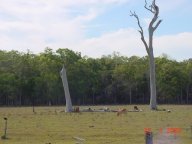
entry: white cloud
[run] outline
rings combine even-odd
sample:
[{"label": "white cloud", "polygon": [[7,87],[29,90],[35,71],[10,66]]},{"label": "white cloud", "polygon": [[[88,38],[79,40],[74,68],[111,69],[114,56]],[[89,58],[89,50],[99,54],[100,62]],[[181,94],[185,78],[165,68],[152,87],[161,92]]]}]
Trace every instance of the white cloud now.
[{"label": "white cloud", "polygon": [[[99,57],[103,55],[111,54],[112,52],[117,51],[124,55],[128,56],[135,55],[142,56],[146,55],[146,52],[142,42],[141,43],[139,32],[133,29],[120,29],[113,32],[109,32],[94,38],[86,38],[86,28],[89,27],[88,23],[96,18],[103,13],[108,7],[110,3],[112,5],[121,4],[132,0],[35,0],[31,1],[23,0],[1,0],[0,11],[0,16],[4,16],[0,20],[0,48],[7,50],[15,49],[21,51],[25,51],[29,48],[33,53],[42,52],[46,46],[56,49],[63,47],[67,47],[80,52],[84,55],[87,55],[93,57]],[[154,46],[154,51],[156,56],[166,53],[173,58],[182,59],[190,58],[190,53],[192,53],[192,44],[189,42],[192,38],[192,33],[179,33],[181,34],[163,36],[155,38]],[[160,4],[166,3],[171,4],[172,1],[176,7],[180,4],[182,4],[182,0],[173,1],[173,0],[168,1],[162,0]],[[148,24],[148,18],[143,20]]]},{"label": "white cloud", "polygon": [[172,58],[180,60],[191,58],[192,50],[192,42],[191,44],[192,37],[192,33],[186,32],[182,33],[180,33],[175,35],[171,35],[163,36],[155,38],[155,52],[158,54],[165,53],[172,57]]},{"label": "white cloud", "polygon": [[[132,29],[122,29],[115,32],[105,34],[100,37],[96,38],[89,39],[84,41],[79,44],[78,45],[82,54],[88,55],[94,57],[99,57],[103,55],[113,54],[112,53],[112,52],[117,51],[121,53],[123,55],[130,56],[135,55],[139,56],[143,56],[147,55],[145,48],[143,44],[140,39],[140,36],[138,32]],[[175,35],[171,35],[156,37],[154,37],[154,52],[155,56],[159,56],[163,54],[164,53],[168,54],[171,58],[179,60],[183,60],[186,59],[191,58],[192,49],[192,45],[191,41],[192,37],[192,33],[182,33]]]},{"label": "white cloud", "polygon": [[115,51],[117,51],[123,54],[123,55],[127,55],[130,56],[135,54],[138,55],[142,55],[146,52],[141,48],[142,44],[138,39],[139,39],[139,35],[138,35],[137,31],[136,31],[132,29],[121,29],[115,32],[107,33],[97,38],[87,39],[81,42],[79,45],[81,49],[78,49],[84,53],[82,54],[88,55],[94,57],[111,54]]},{"label": "white cloud", "polygon": [[46,46],[55,47],[68,47],[80,41],[85,38],[85,28],[87,27],[87,23],[97,17],[103,11],[102,8],[106,7],[110,4],[119,4],[130,1],[128,0],[66,0],[35,0],[31,1],[21,0],[1,0],[0,11],[0,26],[0,40],[1,44],[0,48],[7,50],[16,49],[20,51],[30,48],[31,51],[38,52],[42,51]]},{"label": "white cloud", "polygon": [[180,7],[182,8],[182,7],[185,3],[191,1],[189,0],[160,0],[156,1],[156,2],[160,8],[160,11],[165,12],[173,10],[175,10]]}]

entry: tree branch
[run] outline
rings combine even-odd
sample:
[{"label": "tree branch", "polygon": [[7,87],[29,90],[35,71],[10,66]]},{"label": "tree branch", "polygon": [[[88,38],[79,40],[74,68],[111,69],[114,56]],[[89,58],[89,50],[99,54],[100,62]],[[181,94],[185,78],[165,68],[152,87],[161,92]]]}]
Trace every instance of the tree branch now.
[{"label": "tree branch", "polygon": [[143,30],[141,26],[140,21],[138,15],[134,12],[133,14],[130,10],[131,15],[129,16],[133,16],[137,19],[138,25],[142,34],[143,34]]},{"label": "tree branch", "polygon": [[154,32],[158,26],[159,26],[162,21],[163,20],[159,20],[153,29]]},{"label": "tree branch", "polygon": [[141,35],[141,39],[145,46],[146,50],[149,56],[149,49],[144,37],[143,27],[142,29],[138,15],[134,12],[134,13],[130,11],[131,15],[129,16],[132,16],[136,18],[138,25],[140,29],[141,30],[138,30]]},{"label": "tree branch", "polygon": [[159,13],[159,8],[156,4],[155,2],[157,1],[154,0],[153,1],[150,7],[154,10],[151,11],[154,11],[154,15],[149,25],[149,29],[150,29],[154,32],[159,25],[162,21],[163,20],[159,20],[155,26],[153,28],[154,23],[157,21]]},{"label": "tree branch", "polygon": [[147,5],[147,1],[145,0],[145,4],[144,8],[153,13],[155,13],[155,11],[153,11],[153,8],[151,4],[148,9]]},{"label": "tree branch", "polygon": [[143,34],[141,34],[141,39],[145,46],[146,50],[148,54],[149,56],[150,54],[149,49],[147,44],[144,38]]}]

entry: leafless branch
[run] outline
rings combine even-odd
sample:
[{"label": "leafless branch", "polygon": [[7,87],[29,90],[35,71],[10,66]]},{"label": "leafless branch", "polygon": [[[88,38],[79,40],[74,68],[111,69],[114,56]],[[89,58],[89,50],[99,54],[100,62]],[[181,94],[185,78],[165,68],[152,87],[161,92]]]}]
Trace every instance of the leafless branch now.
[{"label": "leafless branch", "polygon": [[157,1],[153,0],[151,7],[153,9],[154,13],[154,15],[149,25],[150,29],[154,31],[156,30],[156,29],[162,21],[163,20],[159,20],[155,26],[153,28],[154,23],[157,21],[159,13],[159,8],[156,4],[155,2]]},{"label": "leafless branch", "polygon": [[153,29],[154,32],[158,26],[159,26],[162,21],[163,20],[159,20]]},{"label": "leafless branch", "polygon": [[145,9],[146,9],[151,12],[154,13],[156,12],[153,10],[153,4],[149,6],[149,9],[147,6],[147,1],[145,0],[145,7],[144,5]]},{"label": "leafless branch", "polygon": [[138,16],[134,11],[134,13],[130,11],[131,15],[129,16],[134,16],[137,20],[139,28],[140,28],[140,32],[143,34],[143,30],[141,26],[140,21]]},{"label": "leafless branch", "polygon": [[144,37],[144,34],[143,29],[140,23],[140,21],[138,15],[134,12],[130,11],[131,15],[129,16],[132,16],[136,18],[138,25],[140,29],[141,30],[138,30],[141,35],[141,39],[145,46],[147,52],[149,55],[149,49]]}]

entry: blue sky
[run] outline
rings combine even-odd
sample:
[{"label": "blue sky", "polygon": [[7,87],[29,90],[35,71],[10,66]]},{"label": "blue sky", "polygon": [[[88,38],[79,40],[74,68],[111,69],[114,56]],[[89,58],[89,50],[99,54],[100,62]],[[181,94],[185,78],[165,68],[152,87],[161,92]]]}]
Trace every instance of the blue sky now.
[{"label": "blue sky", "polygon": [[[141,24],[145,30],[146,38],[147,36],[147,26],[151,17],[151,13],[144,8],[145,0],[34,0],[30,1],[26,0],[0,0],[0,49],[7,50],[16,50],[26,52],[28,49],[35,53],[43,52],[46,46],[55,50],[59,48],[68,48],[81,53],[90,57],[100,57],[104,55],[112,54],[114,51],[118,52],[122,55],[129,56],[135,55],[140,56],[145,56],[146,52],[139,36],[137,23],[134,17],[130,17],[130,10],[136,12],[140,18]],[[192,4],[192,0],[155,0],[160,9],[159,18],[163,20],[163,21],[155,32],[154,39],[154,51],[156,57],[166,53],[171,59],[182,60],[191,58],[192,54]],[[152,0],[148,0],[149,5]]]}]

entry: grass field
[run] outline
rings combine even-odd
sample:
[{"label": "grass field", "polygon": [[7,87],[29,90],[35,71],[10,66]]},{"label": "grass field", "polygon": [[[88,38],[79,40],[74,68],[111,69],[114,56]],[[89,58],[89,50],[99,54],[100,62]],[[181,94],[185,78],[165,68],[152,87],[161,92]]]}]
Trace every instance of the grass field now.
[{"label": "grass field", "polygon": [[[181,132],[174,138],[177,140],[172,143],[162,143],[165,144],[192,144],[192,133],[190,128],[192,125],[192,106],[183,106],[167,105],[163,105],[158,107],[171,110],[170,113],[163,111],[150,111],[148,106],[137,106],[143,110],[143,112],[128,112],[124,115],[118,116],[113,112],[99,113],[101,112],[68,113],[60,112],[64,110],[64,107],[39,107],[35,108],[36,113],[34,114],[31,107],[11,108],[0,108],[0,136],[3,136],[4,132],[4,128],[5,122],[4,117],[8,117],[8,124],[7,135],[8,139],[4,140],[0,140],[0,144],[75,144],[76,140],[72,137],[77,137],[85,139],[85,144],[145,144],[144,133],[144,128],[151,128],[154,135],[154,140],[158,138],[160,134],[159,129],[165,130],[168,128],[181,128]],[[131,106],[109,106],[109,108],[114,109],[124,108],[128,109],[133,109],[133,105]],[[99,108],[103,106],[101,106],[93,108]]]}]

